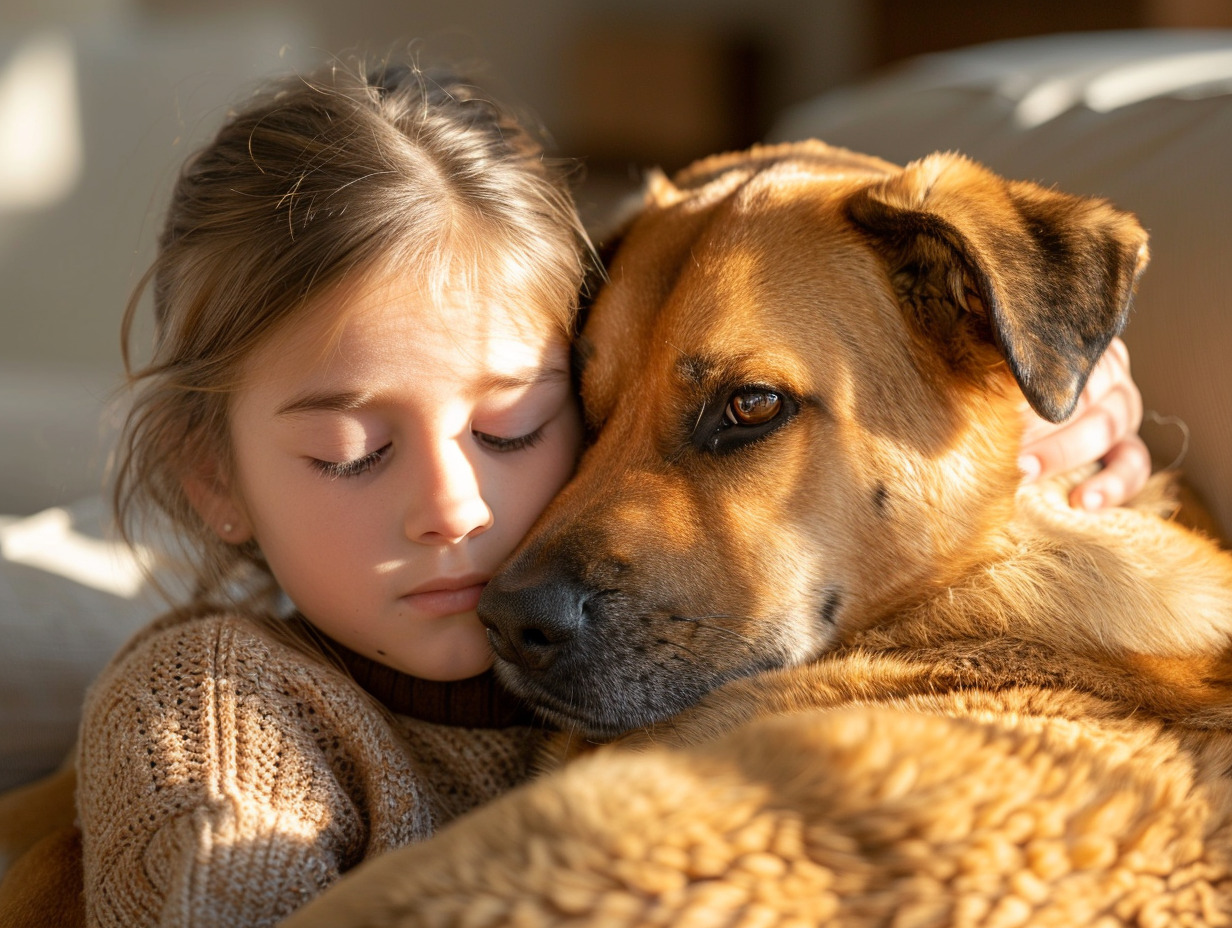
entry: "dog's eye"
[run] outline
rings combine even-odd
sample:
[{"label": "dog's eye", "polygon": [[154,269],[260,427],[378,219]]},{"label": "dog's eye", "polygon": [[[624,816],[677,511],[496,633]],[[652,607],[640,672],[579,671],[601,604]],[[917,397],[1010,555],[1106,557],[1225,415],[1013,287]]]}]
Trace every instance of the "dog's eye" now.
[{"label": "dog's eye", "polygon": [[766,424],[778,416],[784,407],[783,399],[779,394],[768,391],[751,391],[738,393],[730,399],[725,412],[726,419],[735,426],[757,426]]},{"label": "dog's eye", "polygon": [[764,385],[744,385],[738,389],[716,396],[698,415],[691,435],[692,441],[699,450],[720,454],[733,452],[761,440],[792,420],[799,409],[799,402],[789,394]]}]

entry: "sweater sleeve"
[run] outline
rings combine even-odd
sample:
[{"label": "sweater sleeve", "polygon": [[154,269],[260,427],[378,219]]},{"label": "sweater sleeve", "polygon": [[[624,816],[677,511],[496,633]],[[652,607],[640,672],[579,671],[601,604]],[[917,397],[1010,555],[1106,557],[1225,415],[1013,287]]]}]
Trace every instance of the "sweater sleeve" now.
[{"label": "sweater sleeve", "polygon": [[[261,926],[274,924],[323,889],[362,855],[369,832],[365,793],[343,734],[330,723],[339,701],[307,658],[278,647],[241,618],[211,617],[160,630],[127,651],[100,677],[87,698],[82,727],[78,802],[83,835],[87,919],[90,926]],[[368,723],[364,705],[356,698],[353,716],[359,738]]]}]

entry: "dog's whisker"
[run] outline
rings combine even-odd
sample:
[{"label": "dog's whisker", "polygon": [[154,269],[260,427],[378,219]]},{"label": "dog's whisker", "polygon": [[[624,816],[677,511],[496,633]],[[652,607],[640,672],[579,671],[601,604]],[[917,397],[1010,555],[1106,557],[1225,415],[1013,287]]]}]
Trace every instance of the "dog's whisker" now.
[{"label": "dog's whisker", "polygon": [[[665,639],[659,639],[656,643],[660,645],[670,646],[675,651],[683,652],[696,661],[700,661],[701,657],[697,652],[682,643],[674,641],[669,641]],[[659,666],[664,668],[664,664],[660,662]]]},{"label": "dog's whisker", "polygon": [[753,643],[756,639],[753,637],[723,626],[713,625],[701,625],[700,627],[708,631],[719,633],[735,640],[746,643]]},{"label": "dog's whisker", "polygon": [[673,621],[690,623],[703,630],[724,634],[736,640],[744,642],[753,642],[755,639],[736,630],[719,624],[713,624],[713,621],[734,618],[730,614],[716,613],[715,614],[696,616],[687,616],[673,615],[669,618]]}]

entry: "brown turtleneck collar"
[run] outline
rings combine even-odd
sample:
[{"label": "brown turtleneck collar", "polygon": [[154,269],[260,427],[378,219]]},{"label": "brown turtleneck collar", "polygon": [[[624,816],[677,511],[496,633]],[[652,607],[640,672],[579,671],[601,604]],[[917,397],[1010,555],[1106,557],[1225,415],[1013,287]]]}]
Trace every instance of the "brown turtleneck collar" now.
[{"label": "brown turtleneck collar", "polygon": [[346,668],[360,686],[393,712],[433,723],[474,728],[502,728],[524,725],[542,725],[533,712],[501,685],[492,670],[468,679],[444,682],[427,680],[411,676],[369,659],[331,641],[331,645]]}]

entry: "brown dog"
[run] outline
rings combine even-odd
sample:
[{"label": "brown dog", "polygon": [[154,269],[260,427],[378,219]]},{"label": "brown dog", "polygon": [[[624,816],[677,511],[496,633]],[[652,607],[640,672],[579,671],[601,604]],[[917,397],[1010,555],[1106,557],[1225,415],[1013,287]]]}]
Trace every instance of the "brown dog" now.
[{"label": "brown dog", "polygon": [[717,157],[651,186],[646,207],[625,234],[580,341],[584,411],[595,438],[573,480],[485,593],[482,604],[504,680],[577,739],[641,728],[640,748],[604,748],[454,824],[434,840],[364,865],[287,925],[588,924],[645,925],[1224,925],[1232,917],[1232,559],[1206,540],[1148,512],[1076,513],[1045,488],[1016,488],[1020,399],[1054,421],[1068,416],[1096,359],[1125,322],[1147,237],[1133,218],[1105,204],[1003,180],[959,156],[937,155],[903,168],[813,142]]}]

